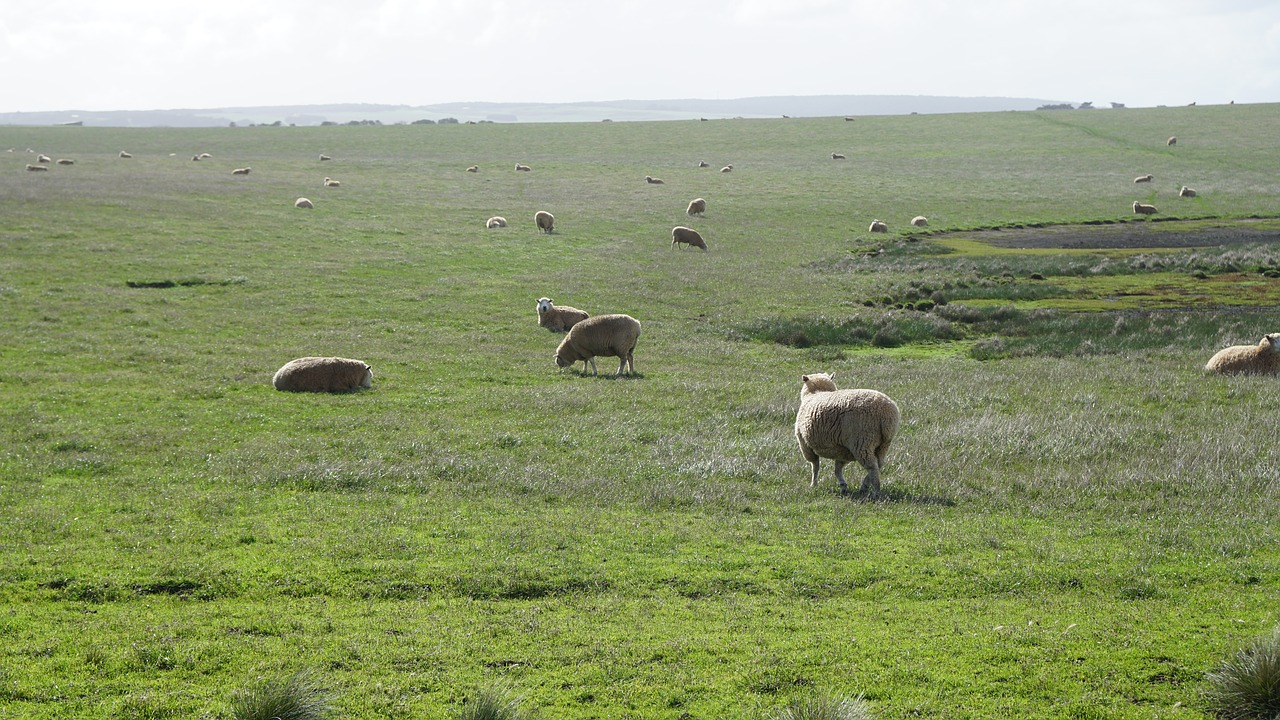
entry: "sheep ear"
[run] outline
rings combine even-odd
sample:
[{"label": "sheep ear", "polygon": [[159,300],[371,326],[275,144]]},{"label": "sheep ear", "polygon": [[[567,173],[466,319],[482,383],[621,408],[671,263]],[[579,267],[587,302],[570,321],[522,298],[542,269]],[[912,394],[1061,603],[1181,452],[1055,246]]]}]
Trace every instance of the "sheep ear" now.
[{"label": "sheep ear", "polygon": [[808,375],[802,375],[802,382],[807,383],[810,379]]}]

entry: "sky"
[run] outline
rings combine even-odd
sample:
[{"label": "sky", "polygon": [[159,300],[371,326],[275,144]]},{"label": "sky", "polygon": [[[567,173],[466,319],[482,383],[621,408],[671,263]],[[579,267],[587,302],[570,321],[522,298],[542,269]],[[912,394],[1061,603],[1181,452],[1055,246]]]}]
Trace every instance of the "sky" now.
[{"label": "sky", "polygon": [[147,110],[360,103],[420,106],[448,102],[562,102],[691,98],[723,99],[775,95],[924,95],[1032,98],[1067,102],[1124,103],[1129,106],[1280,102],[1280,0],[572,0],[4,0],[0,20],[0,112],[72,110]]}]

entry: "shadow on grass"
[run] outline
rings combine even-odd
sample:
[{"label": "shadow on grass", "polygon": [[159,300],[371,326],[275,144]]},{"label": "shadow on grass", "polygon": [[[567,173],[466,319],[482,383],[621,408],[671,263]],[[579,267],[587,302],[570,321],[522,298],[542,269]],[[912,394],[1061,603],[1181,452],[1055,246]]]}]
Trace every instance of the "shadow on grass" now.
[{"label": "shadow on grass", "polygon": [[879,494],[872,496],[868,493],[857,490],[853,490],[839,494],[853,502],[871,504],[898,504],[926,506],[954,507],[957,503],[954,498],[942,496],[922,494],[914,494],[906,490],[895,487],[886,489],[882,488]]}]

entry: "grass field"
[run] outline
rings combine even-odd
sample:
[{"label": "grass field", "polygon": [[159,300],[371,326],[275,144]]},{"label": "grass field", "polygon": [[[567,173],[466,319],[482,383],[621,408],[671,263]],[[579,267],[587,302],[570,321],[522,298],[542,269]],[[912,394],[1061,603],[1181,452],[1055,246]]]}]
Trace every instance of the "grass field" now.
[{"label": "grass field", "polygon": [[[329,692],[338,718],[449,718],[492,682],[510,683],[546,718],[753,718],[807,695],[863,696],[878,718],[1205,718],[1205,676],[1230,652],[1280,623],[1280,426],[1275,415],[1276,379],[1206,377],[1200,369],[1216,349],[1276,332],[1280,247],[1269,235],[1205,246],[1184,237],[1208,227],[1280,228],[1280,106],[700,122],[202,129],[0,128],[0,718],[228,718],[238,690],[301,670]],[[904,414],[877,503],[838,494],[828,461],[814,490],[792,434],[802,372],[891,394]],[[594,313],[627,312],[643,322],[634,378],[592,377],[554,367],[557,336],[537,327],[534,306],[541,295]],[[276,393],[270,377],[286,360],[306,354],[358,357],[374,367],[373,388],[344,396]],[[1144,233],[1142,247],[1008,248],[987,241],[991,234],[1082,224]],[[697,227],[710,251],[670,249],[675,224]],[[25,173],[29,148],[76,164]],[[531,219],[539,208],[556,214],[556,234],[539,235]],[[1132,201],[1156,203],[1160,222],[1133,219]],[[691,198],[707,198],[706,217],[684,216]],[[512,227],[486,231],[489,216],[505,215]],[[931,226],[913,234],[907,220],[921,213]],[[887,235],[866,232],[876,217],[890,224]]]}]

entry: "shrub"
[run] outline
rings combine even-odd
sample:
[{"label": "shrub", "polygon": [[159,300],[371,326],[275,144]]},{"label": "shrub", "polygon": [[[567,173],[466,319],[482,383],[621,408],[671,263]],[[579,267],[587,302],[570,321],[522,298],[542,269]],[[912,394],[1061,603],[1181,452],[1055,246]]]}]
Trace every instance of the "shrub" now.
[{"label": "shrub", "polygon": [[1216,714],[1225,720],[1271,720],[1280,716],[1280,625],[1268,635],[1257,638],[1236,653],[1207,677],[1210,683],[1209,700]]},{"label": "shrub", "polygon": [[870,720],[873,716],[867,703],[859,696],[853,699],[832,697],[827,695],[816,695],[805,698],[796,699],[784,707],[776,710],[768,715],[768,720]]},{"label": "shrub", "polygon": [[232,717],[237,720],[320,720],[330,713],[329,698],[306,671],[298,671],[286,679],[274,678],[261,679],[249,687],[236,693],[232,700]]}]

